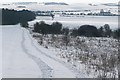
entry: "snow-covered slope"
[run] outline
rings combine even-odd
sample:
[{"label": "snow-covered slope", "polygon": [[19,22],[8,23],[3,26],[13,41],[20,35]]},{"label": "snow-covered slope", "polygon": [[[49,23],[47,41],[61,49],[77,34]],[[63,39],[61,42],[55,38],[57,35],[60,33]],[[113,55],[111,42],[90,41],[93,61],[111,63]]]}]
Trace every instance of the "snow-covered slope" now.
[{"label": "snow-covered slope", "polygon": [[2,44],[3,52],[2,59],[3,57],[2,61],[3,59],[2,63],[3,61],[2,66],[3,66],[2,70],[3,76],[1,77],[5,78],[9,78],[13,77],[14,78],[18,78],[22,77],[23,78],[28,78],[26,77],[31,78],[29,77],[34,78],[34,77],[36,78],[41,76],[41,70],[40,72],[39,68],[35,62],[31,59],[29,57],[23,50],[22,45],[21,47],[22,39],[22,31],[20,27],[18,26],[20,25],[15,26],[11,25],[12,26],[3,26],[2,31],[3,31],[2,38],[3,42]]},{"label": "snow-covered slope", "polygon": [[[3,32],[2,37],[3,42],[2,46],[3,50],[3,56],[2,54],[3,60],[2,66],[3,72],[3,78],[47,78],[51,77],[56,78],[74,78],[76,77],[74,73],[66,67],[57,61],[56,61],[50,57],[46,56],[44,53],[44,52],[48,52],[49,54],[49,50],[42,48],[44,47],[38,48],[39,46],[33,39],[30,35],[28,31],[25,29],[20,27],[20,25],[15,25],[17,26],[10,25],[12,26],[3,26],[2,28]],[[44,51],[40,50],[43,49],[44,49]]]},{"label": "snow-covered slope", "polygon": [[0,25],[0,80],[2,77],[2,27]]},{"label": "snow-covered slope", "polygon": [[[72,46],[64,46],[64,40],[61,44],[61,40],[58,35],[56,41],[58,42],[54,41],[55,42],[51,44],[50,42],[51,37],[48,35],[44,37],[43,38],[44,42],[42,46],[38,43],[40,39],[40,35],[37,40],[37,38],[34,38],[31,36],[38,33],[31,34],[31,29],[27,29],[20,27],[19,23],[18,25],[14,25],[2,26],[2,49],[3,53],[2,58],[2,77],[5,78],[97,78],[99,75],[99,69],[96,73],[97,67],[94,70],[91,65],[92,64],[93,66],[103,61],[100,60],[104,60],[100,57],[103,53],[105,57],[105,54],[109,53],[109,55],[107,55],[108,61],[112,58],[109,59],[109,56],[112,56],[113,59],[115,59],[115,67],[113,67],[113,70],[117,73],[116,67],[116,63],[117,45],[117,40],[110,38],[91,38],[81,37],[71,38],[71,42],[70,45]],[[84,57],[88,57],[86,56],[88,50],[90,54],[87,61],[85,63],[84,61]],[[94,59],[93,57],[95,54],[96,58]],[[111,77],[109,74],[108,77]],[[84,64],[86,64],[87,62],[87,65]],[[81,42],[82,40],[82,44]],[[90,63],[89,61],[90,59]]]}]

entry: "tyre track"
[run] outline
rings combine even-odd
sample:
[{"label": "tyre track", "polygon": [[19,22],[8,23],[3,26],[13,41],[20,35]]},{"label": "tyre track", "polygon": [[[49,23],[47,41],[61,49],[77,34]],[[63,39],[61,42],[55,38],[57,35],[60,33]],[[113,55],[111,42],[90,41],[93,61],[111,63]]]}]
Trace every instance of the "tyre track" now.
[{"label": "tyre track", "polygon": [[[65,62],[51,56],[44,52],[40,50],[40,48],[36,46],[34,42],[35,42],[30,34],[29,32],[32,32],[29,30],[31,29],[28,29],[29,33],[28,31],[27,34],[28,36],[31,40],[32,47],[33,45],[35,49],[36,47],[36,50],[40,52],[42,54],[50,58],[50,59],[54,59],[52,60],[56,61],[60,63],[71,71],[76,75],[76,78],[81,78],[81,74],[80,76],[81,72],[82,71],[79,71],[75,68],[70,65],[69,63],[65,63]],[[39,45],[38,42],[37,44]],[[84,75],[83,74],[83,76],[84,76]]]},{"label": "tyre track", "polygon": [[[25,34],[24,29],[22,29],[23,33],[22,31],[22,38],[21,45],[24,52],[34,61],[35,61],[36,65],[37,64],[39,68],[42,72],[42,78],[51,78],[53,73],[52,70],[54,70],[50,67],[39,58],[37,58],[37,57],[33,55],[28,52],[28,49],[26,49],[25,44]],[[38,51],[38,50],[37,49],[37,51]]]}]

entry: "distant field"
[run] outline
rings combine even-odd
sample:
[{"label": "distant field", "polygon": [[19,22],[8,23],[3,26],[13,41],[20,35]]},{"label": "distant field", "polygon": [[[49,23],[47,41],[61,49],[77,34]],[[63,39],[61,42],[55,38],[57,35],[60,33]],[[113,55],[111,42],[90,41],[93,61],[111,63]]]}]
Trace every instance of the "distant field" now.
[{"label": "distant field", "polygon": [[53,21],[51,17],[44,17],[38,16],[35,20],[30,22],[30,23],[32,27],[33,23],[41,21],[45,21],[47,23],[51,24],[53,22],[57,21],[62,23],[64,27],[73,28],[77,28],[81,26],[82,25],[88,24],[93,25],[94,25],[99,28],[99,27],[104,25],[105,24],[109,24],[112,29],[117,29],[118,27],[118,17],[116,16],[112,17],[114,16],[94,16],[80,17],[55,17],[55,18]]}]

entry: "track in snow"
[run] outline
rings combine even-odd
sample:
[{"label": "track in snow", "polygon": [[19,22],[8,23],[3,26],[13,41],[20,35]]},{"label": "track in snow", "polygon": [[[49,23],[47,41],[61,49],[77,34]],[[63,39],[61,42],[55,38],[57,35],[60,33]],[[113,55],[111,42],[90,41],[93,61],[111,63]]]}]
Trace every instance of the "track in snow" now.
[{"label": "track in snow", "polygon": [[[46,65],[46,68],[44,68],[41,66],[38,67],[42,67],[42,69],[40,68],[44,75],[47,75],[45,76],[43,77],[47,78],[51,77],[56,78],[76,78],[76,75],[74,71],[75,71],[75,70],[72,72],[71,68],[67,68],[69,67],[65,65],[65,63],[55,58],[54,58],[46,53],[45,54],[46,51],[43,52],[40,48],[37,47],[40,45],[36,45],[35,42],[31,36],[28,30],[24,29],[23,30],[24,34],[24,38],[26,38],[26,44],[24,42],[24,48],[28,47],[27,53],[30,57],[31,54],[33,58],[34,55],[34,60],[36,58],[42,61],[42,63],[38,63],[37,61],[37,64]],[[29,49],[29,46],[31,46],[31,49]],[[30,45],[27,46],[28,43]],[[48,71],[49,73],[45,73]],[[29,51],[29,55],[28,53]],[[49,77],[48,75],[49,74]]]},{"label": "track in snow", "polygon": [[27,49],[25,47],[25,43],[24,45],[25,41],[25,37],[24,33],[25,35],[24,31],[24,29],[22,35],[22,40],[21,44],[24,52],[32,59],[34,60],[39,67],[39,68],[42,72],[42,78],[48,78],[52,77],[52,70],[54,70],[50,67],[39,58],[38,58],[35,56],[29,53]]},{"label": "track in snow", "polygon": [[[30,35],[31,31],[28,28],[29,32],[27,32],[28,37],[31,39],[31,44],[32,44],[32,46],[34,46],[34,48],[36,48],[37,51],[39,51],[40,53],[48,57],[49,58],[53,60],[56,61],[64,66],[69,69],[69,70],[72,71],[72,73],[74,73],[76,78],[81,78],[81,77],[84,77],[84,74],[83,75],[81,74],[82,72],[73,67],[69,63],[66,63],[64,61],[62,61],[56,58],[52,57],[52,55],[48,55],[47,53],[42,51],[40,48],[40,47],[36,46],[36,44],[34,42],[35,42],[35,40],[33,40],[33,38],[31,37],[31,35]],[[30,32],[30,33],[29,33]],[[39,44],[38,45],[39,45]]]}]

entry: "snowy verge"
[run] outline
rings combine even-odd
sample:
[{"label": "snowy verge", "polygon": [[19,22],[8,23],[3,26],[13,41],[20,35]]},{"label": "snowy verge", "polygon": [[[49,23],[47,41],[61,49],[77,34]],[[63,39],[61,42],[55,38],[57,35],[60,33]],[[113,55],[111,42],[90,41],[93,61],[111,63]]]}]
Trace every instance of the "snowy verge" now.
[{"label": "snowy verge", "polygon": [[[38,44],[38,46],[37,47],[41,49],[42,52],[40,53],[44,52],[44,53],[43,54],[57,61],[66,66],[78,76],[76,77],[83,78],[93,78],[102,77],[104,76],[109,78],[114,77],[118,77],[117,74],[118,73],[117,68],[117,62],[118,44],[117,46],[118,41],[115,39],[111,38],[99,37],[101,38],[89,37],[82,37],[76,36],[78,37],[71,37],[70,35],[70,41],[68,45],[66,47],[65,43],[64,39],[63,41],[64,35],[54,35],[54,36],[47,34],[49,35],[44,35],[37,33],[32,33],[33,38],[34,36],[33,42],[39,42],[34,44]],[[48,50],[50,52],[47,52]],[[42,41],[42,45],[41,43]],[[47,51],[45,52],[43,51]]]}]

